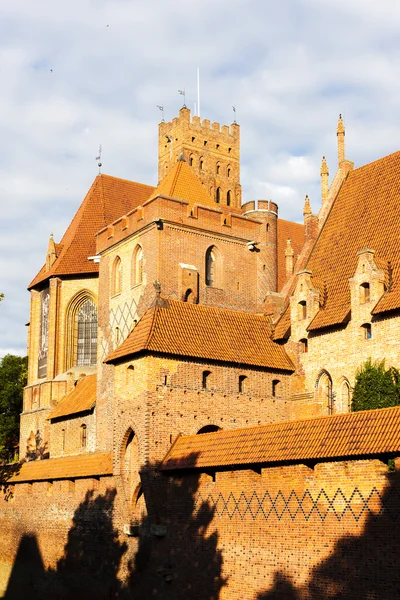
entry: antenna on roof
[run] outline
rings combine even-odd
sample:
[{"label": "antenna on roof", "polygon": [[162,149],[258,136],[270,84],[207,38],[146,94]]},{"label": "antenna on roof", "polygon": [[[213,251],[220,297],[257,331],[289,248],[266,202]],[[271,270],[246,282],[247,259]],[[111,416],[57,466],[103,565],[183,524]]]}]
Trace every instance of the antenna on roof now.
[{"label": "antenna on roof", "polygon": [[101,174],[101,170],[102,164],[101,160],[102,150],[102,146],[100,143],[99,148],[99,153],[95,160],[98,161],[99,173],[100,174]]},{"label": "antenna on roof", "polygon": [[178,90],[179,94],[182,95],[183,95],[184,99],[183,108],[186,108],[186,99],[185,88],[182,89],[184,90]]},{"label": "antenna on roof", "polygon": [[161,122],[164,122],[164,109],[163,105],[157,105],[157,107],[162,113],[162,117]]}]

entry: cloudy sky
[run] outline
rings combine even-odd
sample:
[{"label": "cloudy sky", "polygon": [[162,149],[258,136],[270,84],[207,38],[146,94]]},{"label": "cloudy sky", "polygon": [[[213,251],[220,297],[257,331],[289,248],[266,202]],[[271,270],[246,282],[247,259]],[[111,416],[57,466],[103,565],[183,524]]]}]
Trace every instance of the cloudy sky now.
[{"label": "cloudy sky", "polygon": [[50,231],[58,242],[97,172],[95,157],[100,143],[103,147],[103,173],[156,185],[157,161],[157,125],[161,114],[155,105],[164,104],[166,121],[176,116],[183,100],[176,90],[186,87],[188,107],[193,108],[196,97],[196,66],[201,68],[201,116],[227,125],[233,120],[232,105],[236,106],[241,137],[243,199],[268,198],[278,202],[282,218],[301,221],[304,195],[309,194],[315,213],[319,205],[319,171],[322,154],[326,155],[332,178],[336,167],[336,129],[338,114],[343,113],[346,126],[346,154],[359,166],[400,148],[400,3],[390,0],[209,0],[67,0],[1,0],[0,5],[0,290],[6,294],[0,305],[0,357],[8,352],[24,354],[26,342],[26,323],[29,318],[29,295],[25,288],[44,262]]}]

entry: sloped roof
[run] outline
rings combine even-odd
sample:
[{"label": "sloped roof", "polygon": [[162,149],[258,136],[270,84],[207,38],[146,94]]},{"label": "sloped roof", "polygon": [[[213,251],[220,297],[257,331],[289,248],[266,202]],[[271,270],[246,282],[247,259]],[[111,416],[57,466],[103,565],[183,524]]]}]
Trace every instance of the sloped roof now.
[{"label": "sloped roof", "polygon": [[278,292],[280,292],[286,281],[286,262],[285,253],[287,241],[289,238],[291,240],[291,244],[294,251],[294,264],[302,249],[304,244],[304,226],[305,225],[281,219],[278,219],[277,232],[278,282]]},{"label": "sloped roof", "polygon": [[87,375],[78,382],[72,392],[65,396],[61,401],[51,412],[48,417],[49,420],[83,412],[90,410],[95,406],[96,402],[97,375]]},{"label": "sloped roof", "polygon": [[348,279],[354,275],[358,259],[357,253],[365,247],[374,249],[376,259],[390,261],[393,269],[393,285],[380,302],[380,306],[388,310],[400,307],[400,282],[399,278],[400,246],[398,241],[400,209],[400,151],[357,169],[349,173],[340,190],[308,260],[306,268],[312,271],[313,275],[325,280],[327,285],[326,304],[317,314],[308,328],[313,330],[342,323],[350,312],[350,293]]},{"label": "sloped roof", "polygon": [[171,170],[159,184],[150,197],[155,198],[159,196],[165,196],[185,200],[191,205],[197,204],[210,207],[217,209],[222,207],[214,201],[208,193],[206,189],[202,184],[200,180],[184,160],[178,160]]},{"label": "sloped roof", "polygon": [[400,407],[357,412],[303,420],[263,425],[241,429],[198,435],[179,437],[167,453],[161,468],[165,470],[188,468],[199,468],[264,463],[273,463],[341,458],[356,456],[395,453],[400,452]]},{"label": "sloped roof", "polygon": [[173,300],[163,301],[163,306],[156,305],[148,310],[125,341],[107,357],[105,362],[111,363],[117,360],[143,351],[158,352],[182,356],[198,357],[214,360],[293,371],[294,367],[283,347],[271,341],[272,324],[268,317],[213,307],[186,303]]},{"label": "sloped roof", "polygon": [[113,469],[112,453],[93,453],[59,458],[31,461],[22,464],[20,470],[11,477],[8,481],[14,483],[60,479],[70,479],[84,477],[107,475],[112,475]]},{"label": "sloped roof", "polygon": [[98,264],[88,260],[88,256],[92,256],[96,253],[95,233],[131,210],[145,202],[153,191],[154,187],[102,174],[97,176],[60,242],[56,244],[57,258],[51,268],[47,272],[44,265],[28,287],[30,288],[53,276],[64,276],[76,274],[98,273]]}]

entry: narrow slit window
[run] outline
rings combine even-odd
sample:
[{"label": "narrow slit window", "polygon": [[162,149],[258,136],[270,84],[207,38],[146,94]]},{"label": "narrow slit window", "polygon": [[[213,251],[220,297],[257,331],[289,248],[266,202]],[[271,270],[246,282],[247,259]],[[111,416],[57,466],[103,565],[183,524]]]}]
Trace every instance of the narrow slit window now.
[{"label": "narrow slit window", "polygon": [[211,373],[210,371],[203,371],[202,376],[202,388],[206,390],[209,389]]}]

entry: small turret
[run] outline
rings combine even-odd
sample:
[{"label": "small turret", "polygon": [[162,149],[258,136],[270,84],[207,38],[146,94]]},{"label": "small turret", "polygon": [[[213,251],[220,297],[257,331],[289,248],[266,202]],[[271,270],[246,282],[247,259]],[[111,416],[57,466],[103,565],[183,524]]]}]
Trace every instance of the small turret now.
[{"label": "small turret", "polygon": [[286,274],[286,280],[290,278],[292,276],[294,268],[294,250],[291,243],[291,239],[289,237],[287,240],[285,251],[286,270],[285,268]]},{"label": "small turret", "polygon": [[303,212],[303,213],[305,220],[307,216],[312,214],[311,206],[310,201],[308,195],[306,195],[305,198]]},{"label": "small turret", "polygon": [[47,252],[46,257],[46,271],[49,271],[52,266],[56,260],[57,259],[56,248],[52,232],[50,235]]},{"label": "small turret", "polygon": [[323,156],[322,161],[320,173],[321,177],[321,189],[322,201],[323,201],[327,198],[329,190],[329,171],[325,156]]},{"label": "small turret", "polygon": [[312,240],[316,239],[318,231],[318,216],[312,214],[312,210],[310,201],[308,195],[306,195],[304,203],[303,213],[304,219],[304,229],[305,241]]},{"label": "small turret", "polygon": [[340,113],[339,117],[337,129],[338,147],[338,163],[340,167],[341,162],[345,160],[345,144],[344,140],[345,136],[345,127],[343,121],[342,116]]}]

